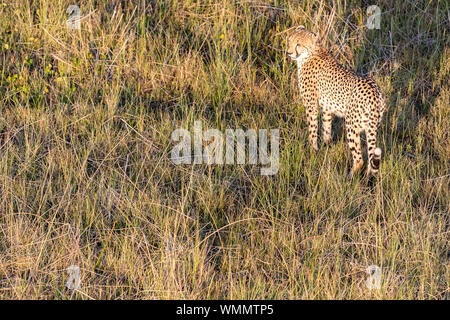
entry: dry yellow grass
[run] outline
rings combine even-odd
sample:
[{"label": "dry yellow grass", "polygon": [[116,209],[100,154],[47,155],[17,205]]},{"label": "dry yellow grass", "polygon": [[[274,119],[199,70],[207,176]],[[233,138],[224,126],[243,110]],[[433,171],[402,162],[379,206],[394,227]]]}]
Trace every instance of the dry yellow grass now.
[{"label": "dry yellow grass", "polygon": [[[357,1],[98,1],[86,0],[79,3],[83,17],[80,31],[66,28],[68,1],[1,1],[0,4],[0,299],[413,299],[444,299],[449,297],[449,198],[450,118],[448,4],[444,1],[376,1],[382,11],[381,30],[368,30],[365,26],[366,8]],[[343,135],[334,130],[335,143],[313,154],[308,147],[304,113],[295,84],[295,66],[284,54],[285,30],[300,24],[322,34],[340,61],[361,73],[372,73],[386,96],[388,111],[379,134],[383,156],[379,180],[371,187],[363,177],[346,178],[350,160]],[[174,165],[170,158],[171,132],[179,127],[192,128],[194,120],[202,120],[205,127],[223,130],[230,128],[280,129],[280,170],[274,177],[260,176],[257,166]],[[369,291],[365,284],[369,264],[382,267],[382,289]],[[70,264],[81,268],[81,288],[73,294],[65,285]]]}]

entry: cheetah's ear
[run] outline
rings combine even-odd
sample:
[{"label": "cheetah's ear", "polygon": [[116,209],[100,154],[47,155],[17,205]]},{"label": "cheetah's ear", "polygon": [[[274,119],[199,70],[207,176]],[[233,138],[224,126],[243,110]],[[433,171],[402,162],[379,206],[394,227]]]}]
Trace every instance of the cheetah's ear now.
[{"label": "cheetah's ear", "polygon": [[315,43],[315,44],[319,44],[321,43],[321,39],[320,38],[316,33],[312,32],[311,33],[314,39]]},{"label": "cheetah's ear", "polygon": [[317,40],[318,38],[317,34],[313,32],[308,30],[305,26],[301,25],[300,25],[295,29],[296,33],[298,31],[305,30],[312,34]]}]

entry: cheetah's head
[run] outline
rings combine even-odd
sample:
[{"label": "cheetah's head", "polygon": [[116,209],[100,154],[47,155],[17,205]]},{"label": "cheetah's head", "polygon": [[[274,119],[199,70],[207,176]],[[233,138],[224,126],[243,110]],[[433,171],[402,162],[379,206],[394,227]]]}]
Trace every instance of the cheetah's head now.
[{"label": "cheetah's head", "polygon": [[288,44],[287,53],[290,58],[297,61],[305,59],[311,52],[315,50],[319,47],[318,43],[318,39],[317,35],[312,32],[308,31],[304,26],[299,26],[292,35],[288,36]]}]

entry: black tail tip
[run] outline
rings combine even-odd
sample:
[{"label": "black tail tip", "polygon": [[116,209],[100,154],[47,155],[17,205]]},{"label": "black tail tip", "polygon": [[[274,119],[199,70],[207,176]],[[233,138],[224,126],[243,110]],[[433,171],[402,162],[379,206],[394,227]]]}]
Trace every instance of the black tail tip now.
[{"label": "black tail tip", "polygon": [[381,154],[382,152],[380,148],[376,148],[374,152],[374,154],[371,161],[371,166],[374,171],[376,171],[379,169],[381,160]]}]

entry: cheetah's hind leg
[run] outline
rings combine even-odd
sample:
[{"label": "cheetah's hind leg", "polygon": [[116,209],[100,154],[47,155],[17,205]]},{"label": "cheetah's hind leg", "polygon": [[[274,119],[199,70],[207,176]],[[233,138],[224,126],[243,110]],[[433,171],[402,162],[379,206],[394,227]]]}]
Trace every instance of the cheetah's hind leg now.
[{"label": "cheetah's hind leg", "polygon": [[348,143],[349,148],[350,148],[352,159],[352,166],[351,170],[349,174],[350,177],[355,175],[362,167],[364,163],[362,156],[361,143],[360,134],[353,127],[349,126],[348,126],[346,131]]},{"label": "cheetah's hind leg", "polygon": [[331,131],[332,127],[333,115],[331,112],[332,111],[324,110],[323,112],[322,119],[323,133],[322,135],[324,144],[328,144],[330,143],[332,139],[332,135]]}]

